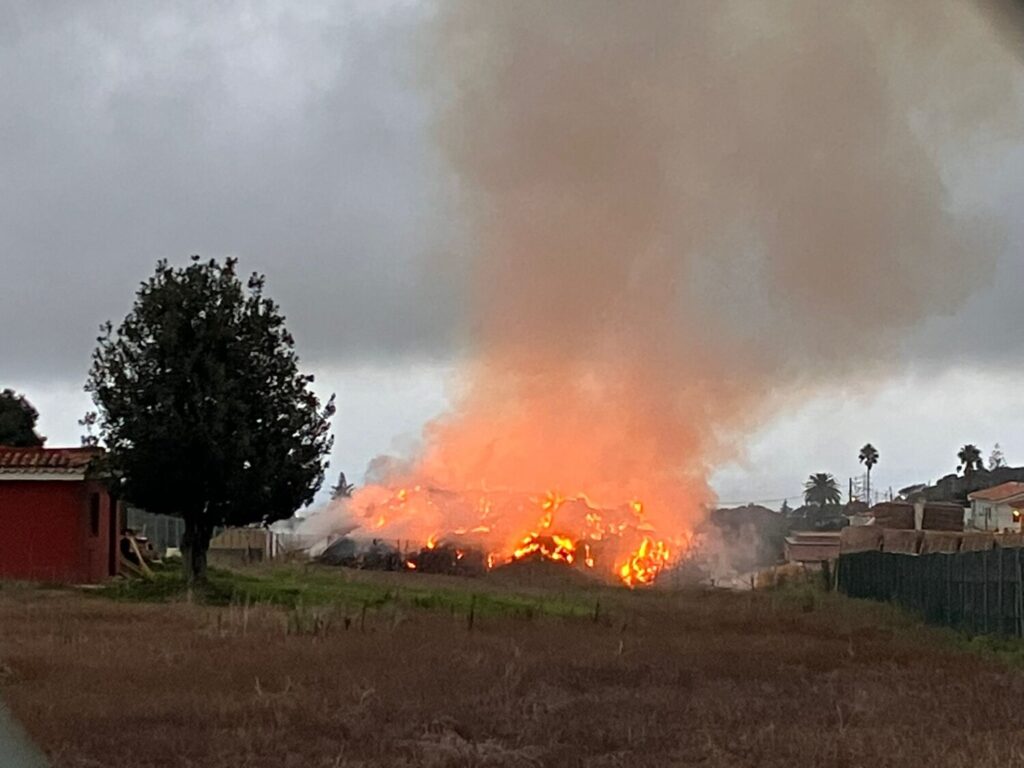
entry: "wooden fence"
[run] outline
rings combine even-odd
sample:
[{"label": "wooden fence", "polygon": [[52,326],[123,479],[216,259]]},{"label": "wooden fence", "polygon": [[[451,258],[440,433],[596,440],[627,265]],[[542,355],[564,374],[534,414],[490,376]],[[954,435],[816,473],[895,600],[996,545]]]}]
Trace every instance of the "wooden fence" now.
[{"label": "wooden fence", "polygon": [[921,614],[928,622],[959,628],[975,634],[990,633],[1024,637],[1024,557],[1020,548],[996,548],[977,551],[917,555],[874,551],[843,553],[839,559],[837,581],[839,590],[852,597],[889,601]]}]

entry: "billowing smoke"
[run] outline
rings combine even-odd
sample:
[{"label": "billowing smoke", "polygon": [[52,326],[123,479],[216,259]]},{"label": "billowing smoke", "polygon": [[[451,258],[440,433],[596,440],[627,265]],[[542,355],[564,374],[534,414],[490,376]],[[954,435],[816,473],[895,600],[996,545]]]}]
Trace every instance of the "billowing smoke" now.
[{"label": "billowing smoke", "polygon": [[[897,358],[905,332],[931,313],[951,312],[989,273],[1000,244],[999,227],[957,193],[958,182],[984,147],[1013,138],[1019,122],[1017,63],[973,4],[951,1],[836,3],[740,0],[613,2],[598,0],[464,0],[442,4],[429,31],[427,82],[438,114],[436,136],[457,177],[465,240],[439,267],[461,273],[466,287],[465,359],[453,412],[427,427],[422,456],[390,484],[447,490],[469,500],[463,514],[438,503],[404,518],[402,535],[439,526],[467,528],[489,492],[586,494],[595,509],[610,510],[643,500],[638,527],[680,544],[713,496],[705,480],[714,465],[736,456],[745,433],[797,394]],[[386,532],[392,520],[377,516],[381,489],[371,488],[351,506]],[[519,537],[537,523],[536,508],[502,525],[504,539]]]}]

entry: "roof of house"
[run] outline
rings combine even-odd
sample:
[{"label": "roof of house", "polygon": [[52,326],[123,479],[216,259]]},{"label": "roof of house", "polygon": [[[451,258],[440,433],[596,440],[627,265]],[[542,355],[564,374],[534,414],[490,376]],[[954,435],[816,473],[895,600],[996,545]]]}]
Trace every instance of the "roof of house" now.
[{"label": "roof of house", "polygon": [[61,448],[21,447],[0,446],[0,478],[15,476],[19,478],[30,476],[49,476],[58,475],[76,477],[83,477],[93,460],[103,454],[103,449],[93,447]]},{"label": "roof of house", "polygon": [[1024,482],[1010,481],[992,487],[970,493],[968,497],[971,501],[976,500],[996,502],[1000,502],[1008,500],[1019,495],[1024,494]]}]

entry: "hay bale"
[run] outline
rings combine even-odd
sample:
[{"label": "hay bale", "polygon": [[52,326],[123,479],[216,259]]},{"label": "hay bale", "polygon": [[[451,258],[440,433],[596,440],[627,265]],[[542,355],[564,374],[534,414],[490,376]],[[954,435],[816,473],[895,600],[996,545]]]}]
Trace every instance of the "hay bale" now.
[{"label": "hay bale", "polygon": [[926,504],[923,509],[922,522],[922,528],[926,530],[945,531],[962,531],[964,526],[964,508],[955,504],[940,504]]},{"label": "hay bale", "polygon": [[910,554],[918,554],[923,535],[922,531],[897,529],[884,529],[883,535],[882,548],[883,552],[888,552]]},{"label": "hay bale", "polygon": [[319,562],[327,565],[338,566],[355,566],[358,554],[358,543],[349,537],[342,537],[329,544],[322,554],[318,558]]},{"label": "hay bale", "polygon": [[1019,548],[1024,547],[1024,533],[1008,533],[1004,534],[996,534],[995,539],[996,547],[1008,549]]},{"label": "hay bale", "polygon": [[994,533],[980,532],[965,532],[962,537],[961,546],[961,551],[982,551],[992,549],[996,546],[996,537]]},{"label": "hay bale", "polygon": [[842,529],[840,536],[840,553],[846,553],[881,550],[884,530],[872,524],[867,526],[849,526]]},{"label": "hay bale", "polygon": [[875,520],[876,526],[888,529],[911,530],[915,529],[915,511],[913,505],[905,502],[885,502],[877,504],[869,510]]},{"label": "hay bale", "polygon": [[472,576],[483,575],[487,570],[487,559],[485,554],[482,550],[474,549],[461,549],[449,543],[445,543],[432,547],[424,547],[409,560],[418,572],[451,575],[461,575]]},{"label": "hay bale", "polygon": [[808,570],[801,564],[790,563],[779,565],[760,571],[756,574],[755,589],[770,589],[793,583],[800,583],[808,580]]},{"label": "hay bale", "polygon": [[922,540],[919,550],[920,554],[943,553],[953,553],[960,550],[962,534],[956,532],[936,531],[925,531]]}]

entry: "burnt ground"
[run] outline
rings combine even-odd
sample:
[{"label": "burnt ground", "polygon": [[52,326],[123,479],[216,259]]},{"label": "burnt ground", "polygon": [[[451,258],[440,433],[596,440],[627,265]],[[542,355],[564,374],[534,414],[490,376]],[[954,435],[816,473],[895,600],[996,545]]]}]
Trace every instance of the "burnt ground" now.
[{"label": "burnt ground", "polygon": [[134,768],[157,766],[250,767],[435,766],[909,766],[1003,766],[1024,764],[1024,732],[1019,725],[1024,676],[1016,664],[886,608],[800,588],[773,592],[606,593],[595,616],[489,612],[469,618],[464,612],[393,602],[373,606],[364,619],[345,608],[330,614],[294,607],[126,603],[84,594],[7,585],[0,589],[0,694],[56,766]]}]

